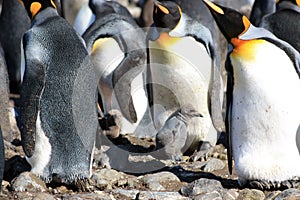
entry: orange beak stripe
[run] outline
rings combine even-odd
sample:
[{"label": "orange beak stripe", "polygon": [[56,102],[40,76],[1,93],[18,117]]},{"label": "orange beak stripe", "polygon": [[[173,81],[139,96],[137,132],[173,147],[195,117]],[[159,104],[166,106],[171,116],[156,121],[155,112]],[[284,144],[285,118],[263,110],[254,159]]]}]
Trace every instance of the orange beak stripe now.
[{"label": "orange beak stripe", "polygon": [[202,0],[215,11],[218,13],[223,15],[224,13],[224,11],[219,7],[210,1],[208,0]]}]

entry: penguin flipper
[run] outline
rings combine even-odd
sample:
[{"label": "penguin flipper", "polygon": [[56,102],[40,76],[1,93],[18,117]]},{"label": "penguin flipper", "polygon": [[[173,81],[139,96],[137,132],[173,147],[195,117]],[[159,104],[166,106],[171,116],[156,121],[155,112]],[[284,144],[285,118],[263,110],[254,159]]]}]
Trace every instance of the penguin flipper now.
[{"label": "penguin flipper", "polygon": [[[21,96],[20,119],[20,127],[22,143],[23,149],[27,157],[31,157],[34,151],[35,146],[35,142],[36,126],[39,109],[39,99],[42,91],[44,87],[44,80],[45,76],[44,67],[43,63],[37,58],[29,58],[37,53],[35,52],[26,52],[26,47],[28,45],[25,38],[23,41],[27,59],[26,60],[26,67],[23,80],[21,91]],[[29,35],[25,34],[24,38]],[[34,45],[33,43],[29,45]]]},{"label": "penguin flipper", "polygon": [[234,82],[233,75],[233,68],[229,58],[229,55],[226,61],[227,79],[226,99],[226,109],[225,124],[227,140],[227,151],[228,167],[229,173],[232,174],[232,153],[231,134],[231,123],[232,109],[233,89]]},{"label": "penguin flipper", "polygon": [[211,76],[209,81],[208,96],[208,107],[211,117],[213,125],[217,131],[221,132],[225,131],[225,125],[224,120],[222,115],[223,93],[223,83],[221,73],[221,67],[219,55],[214,47],[214,43],[213,40],[212,35],[209,29],[199,23],[192,22],[190,26],[188,26],[188,34],[186,35],[193,37],[197,41],[203,44],[205,47],[212,60],[211,72]]},{"label": "penguin flipper", "polygon": [[[128,51],[127,55],[125,57],[114,72],[113,73],[113,81],[114,91],[122,112],[125,118],[129,120],[130,122],[135,123],[137,120],[137,116],[133,103],[131,92],[131,83],[136,76],[141,73],[144,67],[144,62],[146,54],[145,55],[144,49],[133,49],[135,50]],[[134,70],[132,66],[134,66]],[[126,100],[128,101],[123,101]]]}]

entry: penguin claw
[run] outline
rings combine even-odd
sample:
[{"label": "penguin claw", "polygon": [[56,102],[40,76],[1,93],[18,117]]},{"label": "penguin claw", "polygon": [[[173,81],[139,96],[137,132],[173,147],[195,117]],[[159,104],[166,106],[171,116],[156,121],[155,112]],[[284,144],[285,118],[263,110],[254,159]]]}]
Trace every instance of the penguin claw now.
[{"label": "penguin claw", "polygon": [[263,180],[249,180],[247,184],[244,186],[249,187],[254,189],[265,190],[283,190],[291,188],[296,188],[300,186],[300,179],[298,178],[294,178],[296,179],[287,180],[280,182],[275,181],[275,182]]},{"label": "penguin claw", "polygon": [[212,145],[208,142],[206,141],[204,141],[200,143],[199,146],[198,150],[194,150],[196,151],[191,155],[190,159],[194,162],[198,161],[198,160],[202,162],[207,160],[212,149]]}]

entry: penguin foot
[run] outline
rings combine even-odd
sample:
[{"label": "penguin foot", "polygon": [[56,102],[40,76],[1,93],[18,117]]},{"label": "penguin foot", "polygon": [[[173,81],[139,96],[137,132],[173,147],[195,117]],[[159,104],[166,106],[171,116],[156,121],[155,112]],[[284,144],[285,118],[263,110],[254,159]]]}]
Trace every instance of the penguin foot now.
[{"label": "penguin foot", "polygon": [[198,161],[198,160],[202,162],[202,161],[206,161],[211,151],[213,146],[209,143],[211,142],[204,141],[201,141],[199,144],[198,149],[190,156],[190,160],[192,160],[194,162]]},{"label": "penguin foot", "polygon": [[264,190],[283,190],[291,188],[296,188],[300,186],[300,178],[297,178],[293,179],[280,182],[274,181],[276,182],[264,180],[248,180],[248,181],[245,186],[250,188]]}]

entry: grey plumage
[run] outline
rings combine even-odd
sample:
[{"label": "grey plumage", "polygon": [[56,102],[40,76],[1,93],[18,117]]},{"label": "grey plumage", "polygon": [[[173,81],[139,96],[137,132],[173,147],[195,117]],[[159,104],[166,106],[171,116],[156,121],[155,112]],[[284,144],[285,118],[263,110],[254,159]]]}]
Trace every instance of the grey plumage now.
[{"label": "grey plumage", "polygon": [[[111,102],[106,102],[103,92],[103,90],[109,91],[110,97],[114,91],[121,112],[128,121],[134,123],[137,121],[137,116],[131,94],[131,83],[136,76],[141,73],[146,62],[145,33],[138,26],[126,8],[116,2],[110,1],[91,1],[90,4],[97,2],[98,3],[91,7],[96,16],[96,20],[87,30],[83,35],[89,53],[92,54],[92,48],[97,39],[103,39],[107,38],[112,39],[116,42],[122,55],[115,52],[110,52],[114,49],[105,49],[103,53],[101,51],[100,55],[92,55],[92,60],[98,74],[99,82],[99,89],[104,105],[104,113],[107,113],[112,108],[108,108]],[[110,66],[104,65],[102,61],[98,61],[97,58],[101,56],[107,58],[106,54],[116,53],[114,59],[123,56],[125,57],[114,67],[111,63],[115,60],[111,60]]]},{"label": "grey plumage", "polygon": [[[202,117],[202,115],[194,109],[192,105],[188,104],[183,106],[171,115],[166,121],[162,128],[158,132],[156,136],[156,149],[162,153],[166,155],[173,160],[177,161],[181,159],[182,154],[186,151],[186,148],[190,145],[187,145],[188,130],[187,128],[192,118],[197,117]],[[159,149],[164,148],[161,150]]]},{"label": "grey plumage", "polygon": [[[47,8],[37,14],[32,22],[32,28],[26,32],[23,38],[23,43],[25,55],[25,62],[26,66],[21,93],[20,126],[23,148],[28,160],[32,166],[32,171],[47,181],[51,181],[52,177],[55,176],[63,182],[71,182],[81,178],[88,178],[91,174],[91,163],[92,155],[98,123],[97,118],[97,109],[96,105],[97,85],[96,79],[93,67],[81,38],[68,23],[64,19],[60,17],[55,9],[51,8]],[[40,151],[39,145],[44,145],[46,150],[45,142],[50,144],[50,156],[48,152]],[[36,163],[34,160],[40,158],[47,159],[47,154],[50,158],[44,161],[44,166],[40,166],[42,161]],[[44,137],[44,144],[40,143]]]}]

